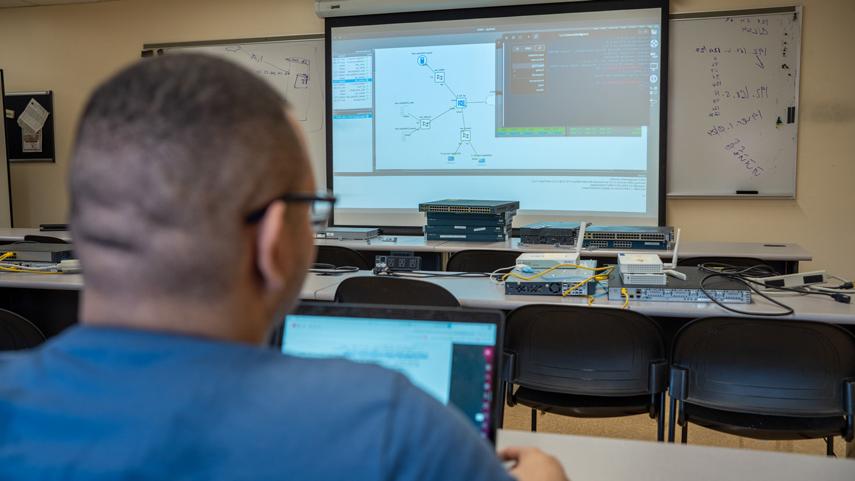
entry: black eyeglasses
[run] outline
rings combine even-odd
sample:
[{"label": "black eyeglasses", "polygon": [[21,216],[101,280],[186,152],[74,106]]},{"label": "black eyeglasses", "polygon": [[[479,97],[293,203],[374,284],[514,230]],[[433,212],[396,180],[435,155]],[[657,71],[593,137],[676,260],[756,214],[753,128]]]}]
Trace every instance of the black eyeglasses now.
[{"label": "black eyeglasses", "polygon": [[276,201],[282,201],[286,203],[310,203],[311,224],[316,229],[325,227],[329,219],[337,199],[330,192],[321,192],[316,194],[312,194],[290,193],[282,195],[270,200],[265,206],[249,213],[245,218],[246,222],[252,224],[259,222],[265,214],[270,204]]}]

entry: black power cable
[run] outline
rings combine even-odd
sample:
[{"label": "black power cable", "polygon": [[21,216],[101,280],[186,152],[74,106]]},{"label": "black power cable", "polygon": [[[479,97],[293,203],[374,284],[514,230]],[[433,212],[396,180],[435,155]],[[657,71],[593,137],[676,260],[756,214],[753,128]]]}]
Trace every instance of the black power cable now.
[{"label": "black power cable", "polygon": [[[794,310],[788,305],[774,299],[754,286],[759,285],[774,290],[797,293],[803,295],[821,295],[829,297],[838,302],[849,303],[851,298],[845,294],[824,292],[805,289],[769,286],[762,282],[752,279],[752,277],[763,277],[780,275],[770,267],[765,265],[758,265],[746,267],[739,267],[728,264],[710,263],[697,266],[701,271],[709,274],[701,280],[699,287],[701,291],[713,302],[724,309],[742,315],[765,316],[785,316],[794,314]],[[727,306],[709,293],[707,281],[717,277],[723,277],[740,283],[761,297],[782,308],[781,312],[749,312]]]}]

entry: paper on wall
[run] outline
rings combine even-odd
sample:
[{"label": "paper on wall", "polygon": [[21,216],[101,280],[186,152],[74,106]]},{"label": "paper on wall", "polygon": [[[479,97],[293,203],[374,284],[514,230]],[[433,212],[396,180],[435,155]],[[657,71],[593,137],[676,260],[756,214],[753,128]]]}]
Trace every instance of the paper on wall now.
[{"label": "paper on wall", "polygon": [[19,115],[17,123],[23,130],[25,125],[33,132],[37,132],[41,130],[49,114],[49,112],[37,101],[33,98],[31,98],[23,112]]},{"label": "paper on wall", "polygon": [[38,153],[42,152],[42,130],[33,131],[26,125],[22,125],[22,152],[27,153]]}]

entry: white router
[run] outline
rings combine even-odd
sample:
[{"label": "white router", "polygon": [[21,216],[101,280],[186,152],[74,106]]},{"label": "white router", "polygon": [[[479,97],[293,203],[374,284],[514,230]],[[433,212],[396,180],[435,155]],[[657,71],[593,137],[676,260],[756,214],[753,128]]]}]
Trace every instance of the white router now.
[{"label": "white router", "polygon": [[658,255],[654,254],[638,253],[619,253],[617,258],[620,271],[623,274],[662,274],[664,270],[663,263]]},{"label": "white router", "polygon": [[681,279],[686,280],[685,274],[674,269],[678,261],[680,229],[677,228],[672,263],[665,264],[658,255],[645,253],[619,253],[617,258],[619,271],[624,284],[637,285],[655,285],[662,286],[667,285],[666,275]]}]

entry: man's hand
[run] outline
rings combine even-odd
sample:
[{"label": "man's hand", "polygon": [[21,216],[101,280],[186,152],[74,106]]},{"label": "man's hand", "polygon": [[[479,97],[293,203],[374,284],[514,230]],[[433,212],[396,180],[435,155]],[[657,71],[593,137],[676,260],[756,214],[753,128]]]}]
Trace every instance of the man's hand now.
[{"label": "man's hand", "polygon": [[499,453],[499,457],[504,461],[514,461],[515,463],[509,473],[520,481],[568,481],[562,466],[556,458],[547,454],[536,448],[528,447],[510,447],[503,450]]}]

